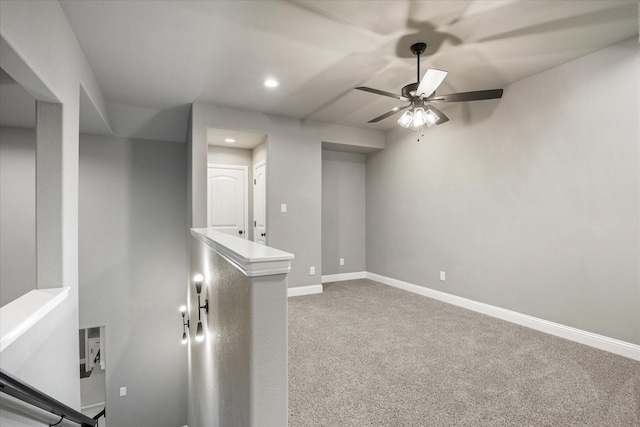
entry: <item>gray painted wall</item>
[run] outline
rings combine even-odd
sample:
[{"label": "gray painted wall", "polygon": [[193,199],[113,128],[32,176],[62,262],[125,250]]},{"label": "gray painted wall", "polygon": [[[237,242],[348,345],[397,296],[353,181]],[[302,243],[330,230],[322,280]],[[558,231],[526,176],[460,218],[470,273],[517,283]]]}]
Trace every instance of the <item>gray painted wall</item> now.
[{"label": "gray painted wall", "polygon": [[201,311],[205,340],[199,343],[194,339],[198,317],[198,305],[197,294],[191,280],[188,288],[190,327],[189,336],[189,401],[188,426],[285,426],[288,414],[287,405],[287,365],[286,274],[255,277],[248,277],[236,267],[209,247],[192,236],[190,240],[191,254],[190,267],[194,274],[203,274],[204,278],[201,295],[201,305],[208,298],[209,312]]},{"label": "gray painted wall", "polygon": [[3,306],[28,292],[36,288],[35,197],[35,147],[36,141],[34,129],[24,129],[9,127],[0,127],[0,284],[0,306]]},{"label": "gray painted wall", "polygon": [[[0,366],[73,408],[80,408],[80,385],[78,367],[78,174],[79,94],[81,84],[100,113],[106,111],[104,99],[80,47],[58,2],[3,2],[0,15],[2,68],[38,101],[38,114],[44,113],[45,120],[38,119],[37,151],[47,152],[50,156],[38,160],[37,171],[39,192],[36,216],[38,232],[37,284],[39,288],[69,287],[69,296],[40,322],[24,334],[2,353]],[[0,425],[14,425],[12,411],[3,407],[0,411]],[[46,111],[41,110],[42,102],[59,103]]]},{"label": "gray painted wall", "polygon": [[[81,135],[80,154],[80,218],[79,227],[80,327],[106,325],[106,395],[110,426],[180,426],[186,423],[187,388],[186,348],[180,344],[182,329],[178,307],[186,302],[184,288],[186,273],[186,146],[181,143]],[[119,387],[127,386],[128,396],[119,398]]]},{"label": "gray painted wall", "polygon": [[238,165],[251,167],[252,150],[226,147],[223,147],[208,145],[208,163]]},{"label": "gray painted wall", "polygon": [[[204,272],[205,279],[203,283],[201,299],[209,299],[210,310],[203,320],[206,336],[205,342],[198,342],[194,339],[198,318],[197,295],[191,281],[188,289],[191,327],[189,333],[190,360],[189,367],[189,401],[188,424],[198,426],[250,425],[250,400],[245,398],[250,392],[250,376],[249,369],[251,345],[250,326],[250,280],[208,247],[193,237],[190,237],[191,253],[191,269],[195,274]],[[206,271],[216,271],[212,278]]]},{"label": "gray painted wall", "polygon": [[[366,156],[362,154],[322,150],[322,275],[366,271],[366,209],[365,196]],[[339,258],[344,258],[345,262],[344,266],[339,265]]]},{"label": "gray painted wall", "polygon": [[90,376],[80,380],[81,392],[81,406],[84,407],[106,402],[105,401],[106,379],[106,371],[101,369],[98,363],[94,368]]},{"label": "gray painted wall", "polygon": [[260,144],[253,149],[252,152],[252,161],[253,165],[254,165],[262,161],[267,161],[267,142],[266,140]]},{"label": "gray painted wall", "polygon": [[[375,148],[384,147],[384,134],[377,131],[329,124],[222,107],[194,104],[192,108],[192,134],[187,143],[190,154],[188,200],[192,227],[206,227],[206,162],[207,156],[206,127],[221,128],[266,134],[268,139],[267,208],[268,245],[295,254],[291,272],[288,277],[288,287],[313,285],[321,283],[321,201],[322,195],[321,171],[322,167],[321,148],[324,141]],[[313,276],[309,275],[309,266],[315,266],[317,273]],[[287,213],[280,213],[280,205],[287,203]]]},{"label": "gray painted wall", "polygon": [[[417,133],[399,129],[388,132],[385,150],[367,155],[367,267],[369,271],[640,345],[639,161],[638,40],[629,40],[508,86],[501,100],[454,105],[446,111],[452,122],[426,131],[420,143],[416,142]],[[447,282],[438,281],[440,270],[447,272]]]}]

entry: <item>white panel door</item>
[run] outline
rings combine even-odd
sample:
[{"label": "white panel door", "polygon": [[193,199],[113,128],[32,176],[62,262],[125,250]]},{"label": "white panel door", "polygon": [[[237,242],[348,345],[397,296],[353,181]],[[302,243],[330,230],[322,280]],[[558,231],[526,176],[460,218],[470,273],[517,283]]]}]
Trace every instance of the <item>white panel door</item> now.
[{"label": "white panel door", "polygon": [[262,244],[266,244],[266,165],[264,161],[263,161],[254,165],[254,202],[253,206],[254,214],[254,241]]},{"label": "white panel door", "polygon": [[246,239],[247,221],[247,166],[222,165],[208,165],[208,211],[207,220],[209,228]]}]

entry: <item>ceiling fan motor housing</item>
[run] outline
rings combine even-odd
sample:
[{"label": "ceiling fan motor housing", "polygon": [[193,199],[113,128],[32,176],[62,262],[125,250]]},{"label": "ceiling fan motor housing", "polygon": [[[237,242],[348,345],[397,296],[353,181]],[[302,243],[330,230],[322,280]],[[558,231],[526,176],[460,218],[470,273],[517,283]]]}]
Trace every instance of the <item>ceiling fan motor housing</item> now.
[{"label": "ceiling fan motor housing", "polygon": [[405,86],[403,87],[401,92],[403,96],[410,99],[414,97],[418,87],[419,83],[417,82]]}]

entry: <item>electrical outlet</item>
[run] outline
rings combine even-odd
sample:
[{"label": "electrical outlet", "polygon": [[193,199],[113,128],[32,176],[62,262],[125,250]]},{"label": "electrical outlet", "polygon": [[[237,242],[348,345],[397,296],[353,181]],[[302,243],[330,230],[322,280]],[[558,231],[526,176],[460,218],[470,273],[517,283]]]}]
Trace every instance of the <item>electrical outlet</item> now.
[{"label": "electrical outlet", "polygon": [[344,258],[340,258],[339,263],[341,266],[344,266]]},{"label": "electrical outlet", "polygon": [[310,275],[315,275],[315,266],[311,266],[310,269]]},{"label": "electrical outlet", "polygon": [[281,204],[281,213],[286,213],[287,211],[287,205],[285,204]]},{"label": "electrical outlet", "polygon": [[444,271],[440,271],[440,281],[445,281],[446,279],[446,275]]},{"label": "electrical outlet", "polygon": [[120,396],[123,397],[121,396],[126,396],[127,392],[127,388],[125,387],[120,387]]}]

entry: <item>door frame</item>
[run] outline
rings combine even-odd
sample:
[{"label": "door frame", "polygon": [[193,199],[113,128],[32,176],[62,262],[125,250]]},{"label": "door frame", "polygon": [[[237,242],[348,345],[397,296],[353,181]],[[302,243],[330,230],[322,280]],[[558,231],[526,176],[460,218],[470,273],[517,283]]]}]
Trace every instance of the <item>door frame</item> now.
[{"label": "door frame", "polygon": [[213,163],[207,163],[207,201],[206,205],[207,209],[207,229],[208,227],[208,213],[209,205],[208,194],[209,196],[208,181],[209,181],[208,174],[209,168],[226,169],[240,170],[243,172],[245,185],[244,192],[244,235],[242,238],[249,241],[248,234],[248,226],[249,222],[248,209],[248,195],[249,191],[248,172],[248,166],[244,165],[223,164]]},{"label": "door frame", "polygon": [[[265,177],[264,200],[264,220],[265,232],[266,232],[264,244],[266,247],[268,244],[268,234],[267,230],[268,218],[268,212],[267,205],[268,207],[267,186],[267,179],[268,169],[266,160],[261,160],[253,165],[253,177],[255,180],[255,172],[256,168],[264,165],[265,169]],[[253,188],[253,208],[252,217],[255,222],[255,185]],[[255,243],[255,227],[253,227],[254,238],[253,240]]]}]

